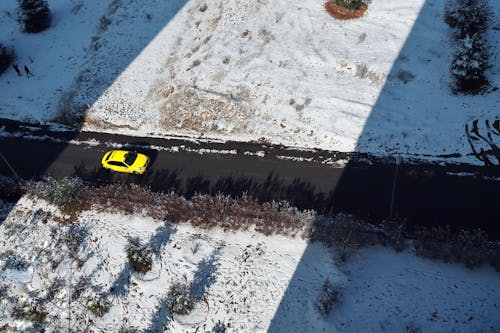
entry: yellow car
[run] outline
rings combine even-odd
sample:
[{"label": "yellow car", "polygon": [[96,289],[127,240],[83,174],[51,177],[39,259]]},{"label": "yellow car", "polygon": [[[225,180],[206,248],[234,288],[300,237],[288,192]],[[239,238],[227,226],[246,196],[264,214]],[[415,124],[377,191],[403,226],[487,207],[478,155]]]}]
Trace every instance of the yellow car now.
[{"label": "yellow car", "polygon": [[118,172],[140,174],[144,174],[150,162],[150,158],[143,154],[131,151],[121,150],[114,150],[112,151],[106,152],[102,159],[102,165],[104,168],[112,170]]}]

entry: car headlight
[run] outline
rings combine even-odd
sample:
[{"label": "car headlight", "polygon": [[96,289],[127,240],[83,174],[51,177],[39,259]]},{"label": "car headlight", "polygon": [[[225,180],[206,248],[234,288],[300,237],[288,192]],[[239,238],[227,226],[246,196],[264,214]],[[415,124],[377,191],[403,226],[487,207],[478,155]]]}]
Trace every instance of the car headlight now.
[{"label": "car headlight", "polygon": [[146,166],[141,167],[137,168],[138,171],[142,171],[146,169]]}]

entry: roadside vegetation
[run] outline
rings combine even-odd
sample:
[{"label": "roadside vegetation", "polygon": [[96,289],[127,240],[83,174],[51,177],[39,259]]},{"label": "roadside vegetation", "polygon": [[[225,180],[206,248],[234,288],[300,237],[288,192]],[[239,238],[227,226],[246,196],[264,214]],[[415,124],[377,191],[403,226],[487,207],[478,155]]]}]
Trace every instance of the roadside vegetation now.
[{"label": "roadside vegetation", "polygon": [[[132,184],[128,185],[116,184],[97,187],[91,187],[78,178],[64,178],[60,180],[50,178],[39,182],[29,182],[24,188],[28,196],[47,200],[61,209],[66,215],[60,221],[70,223],[76,218],[77,213],[90,207],[97,208],[101,211],[120,212],[128,214],[145,214],[155,219],[175,223],[189,223],[194,226],[204,229],[219,227],[226,231],[248,230],[252,229],[265,235],[300,236],[312,242],[320,242],[335,249],[337,263],[345,263],[358,250],[363,247],[378,245],[389,247],[399,252],[412,245],[417,255],[427,258],[462,264],[471,269],[486,264],[491,265],[500,272],[500,246],[490,241],[487,234],[482,230],[452,230],[449,226],[428,228],[424,227],[417,227],[416,231],[410,235],[405,221],[400,219],[386,220],[377,225],[370,224],[358,217],[346,214],[338,214],[334,216],[322,216],[311,210],[302,211],[284,202],[261,202],[248,196],[233,197],[220,194],[215,196],[200,194],[195,194],[189,199],[173,192],[167,193],[155,192],[148,188]],[[128,257],[135,270],[144,274],[151,269],[152,261],[151,251],[137,239],[131,239],[127,248]]]}]

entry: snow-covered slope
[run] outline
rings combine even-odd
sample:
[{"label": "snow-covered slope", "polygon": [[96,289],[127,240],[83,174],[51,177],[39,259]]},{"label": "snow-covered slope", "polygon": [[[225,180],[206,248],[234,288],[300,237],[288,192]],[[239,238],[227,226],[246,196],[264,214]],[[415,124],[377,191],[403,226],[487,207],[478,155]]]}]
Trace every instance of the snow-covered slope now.
[{"label": "snow-covered slope", "polygon": [[[34,78],[17,77],[13,69],[0,77],[0,112],[3,117],[50,120],[59,112],[82,118],[85,129],[143,135],[184,135],[239,140],[265,140],[286,145],[333,150],[436,157],[440,155],[461,154],[460,161],[480,162],[467,155],[471,150],[463,127],[477,119],[480,125],[499,118],[498,106],[500,99],[498,92],[475,96],[451,95],[449,69],[454,43],[449,27],[443,22],[444,0],[373,1],[364,17],[350,21],[336,21],[326,13],[321,1],[222,0],[161,1],[124,0],[110,1],[62,2],[49,1],[56,19],[54,27],[38,35],[20,34],[13,18],[13,1],[0,3],[1,24],[9,28],[0,32],[0,38],[15,47],[22,65],[31,56]],[[490,29],[492,67],[488,74],[494,86],[499,86],[498,30]],[[492,22],[496,22],[500,4],[492,0]]]},{"label": "snow-covered slope", "polygon": [[[95,31],[99,17],[105,10],[107,1],[99,0],[85,2],[76,0],[58,1],[49,1],[52,17],[52,26],[45,31],[35,34],[22,33],[20,26],[17,22],[17,0],[5,0],[0,3],[0,42],[14,50],[16,54],[15,64],[19,66],[22,76],[18,76],[12,68],[3,73],[0,77],[0,111],[2,117],[18,119],[29,121],[45,121],[56,116],[58,112],[58,104],[62,94],[71,84],[82,68],[84,60],[83,56],[91,42],[91,38]],[[33,75],[28,78],[22,68],[26,65]]]},{"label": "snow-covered slope", "polygon": [[[84,212],[72,223],[60,223],[60,212],[44,202],[23,197],[8,213],[0,227],[0,328],[14,332],[39,331],[42,326],[49,332],[89,330],[96,332],[107,332],[132,329],[155,332],[187,332],[212,332],[225,327],[227,332],[319,332],[403,332],[446,332],[498,332],[500,325],[498,310],[500,295],[500,280],[497,273],[486,267],[471,271],[459,266],[433,262],[415,257],[411,252],[396,253],[384,248],[366,248],[361,251],[345,266],[336,266],[333,251],[319,244],[307,244],[303,239],[278,236],[266,237],[253,231],[226,233],[219,230],[200,230],[185,224],[168,223],[140,215],[125,215],[94,210]],[[180,316],[170,314],[166,306],[167,291],[175,281],[185,282],[198,297],[193,312]],[[128,237],[139,237],[154,253],[152,270],[143,275],[134,272],[128,262],[125,250]],[[327,278],[342,297],[327,317],[320,315],[315,306],[322,285]],[[107,309],[98,316],[99,304],[106,304]]]}]

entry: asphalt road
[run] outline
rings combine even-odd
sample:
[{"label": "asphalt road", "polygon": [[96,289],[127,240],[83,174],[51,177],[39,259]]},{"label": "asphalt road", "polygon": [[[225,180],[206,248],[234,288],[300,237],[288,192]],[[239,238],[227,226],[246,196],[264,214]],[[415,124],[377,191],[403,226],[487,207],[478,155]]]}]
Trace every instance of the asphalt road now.
[{"label": "asphalt road", "polygon": [[[390,217],[405,217],[411,225],[449,224],[454,228],[466,228],[481,227],[497,238],[500,234],[500,169],[496,167],[449,166],[400,164],[360,159],[351,161],[344,167],[334,166],[318,162],[325,157],[323,152],[302,152],[276,147],[239,143],[204,143],[187,141],[140,138],[93,133],[60,133],[52,135],[55,139],[42,140],[47,133],[39,131],[30,134],[38,139],[5,136],[0,138],[0,152],[20,177],[28,179],[37,179],[49,174],[57,178],[76,175],[94,183],[131,182],[150,185],[153,190],[162,191],[174,190],[188,196],[194,193],[224,193],[236,195],[246,192],[262,200],[287,200],[302,209],[315,209],[328,214],[339,212],[354,213],[375,221]],[[153,157],[153,164],[146,175],[119,175],[100,169],[100,160],[105,151],[110,149],[109,142],[126,144],[134,143],[134,149],[145,153]],[[4,160],[0,158],[0,174],[12,175],[11,171]],[[285,160],[277,156],[301,156],[316,162]],[[200,153],[200,149],[231,150],[230,154]],[[73,144],[57,141],[70,139],[83,141],[98,140],[91,144]],[[248,155],[264,150],[265,156]],[[475,176],[456,176],[460,172],[466,172]],[[332,154],[340,159],[346,157]]]}]

